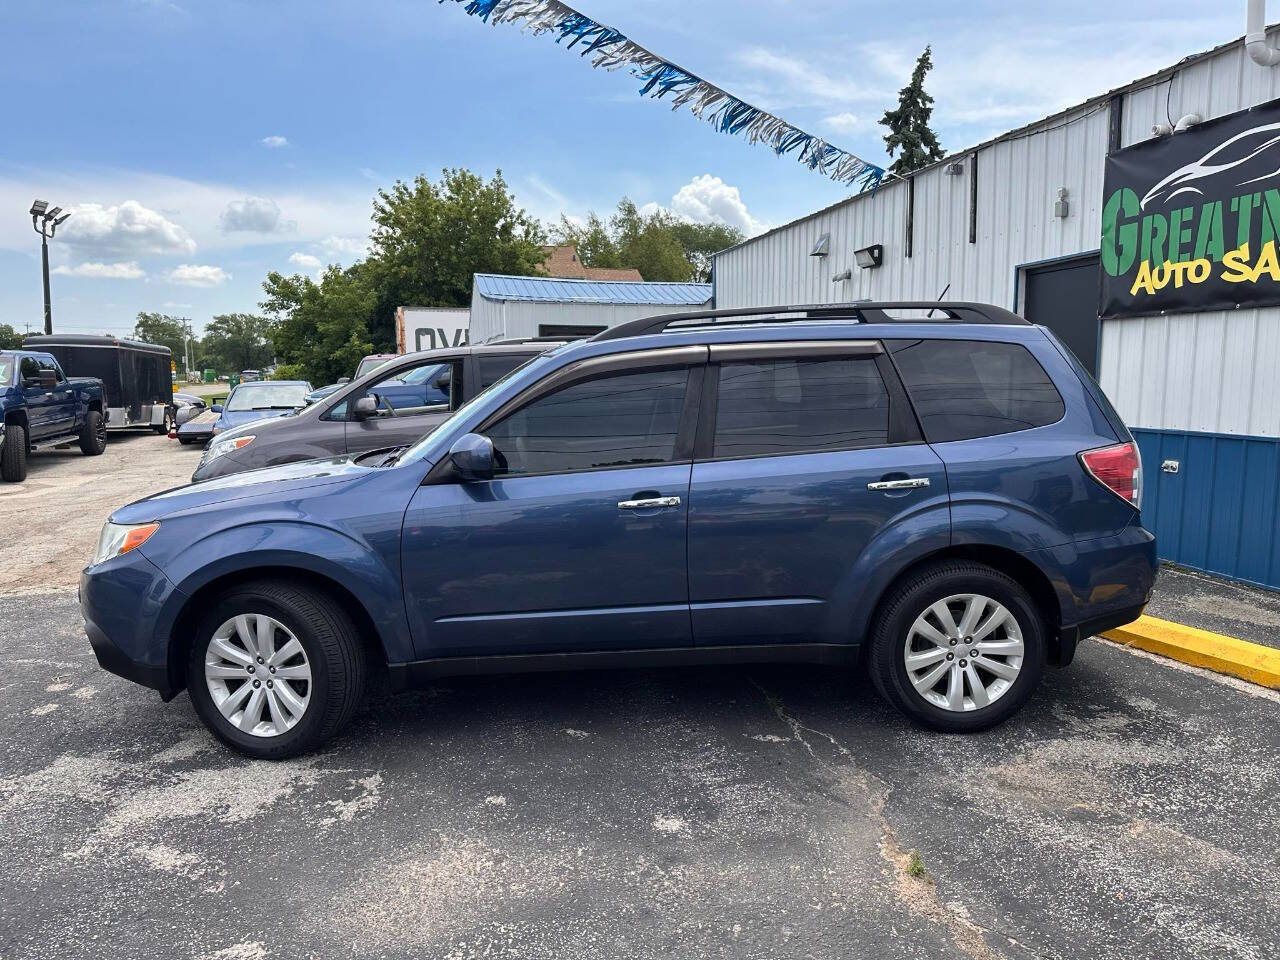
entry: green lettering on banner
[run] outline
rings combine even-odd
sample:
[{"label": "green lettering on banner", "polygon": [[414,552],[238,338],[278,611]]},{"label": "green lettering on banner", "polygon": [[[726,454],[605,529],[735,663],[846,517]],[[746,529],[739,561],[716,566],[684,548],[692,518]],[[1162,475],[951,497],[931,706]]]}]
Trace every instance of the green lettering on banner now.
[{"label": "green lettering on banner", "polygon": [[1225,246],[1223,232],[1222,201],[1215,201],[1202,207],[1197,231],[1194,258],[1198,260],[1207,257],[1219,263],[1225,254]]},{"label": "green lettering on banner", "polygon": [[1173,210],[1170,215],[1170,226],[1168,260],[1176,263],[1186,261],[1189,257],[1189,251],[1184,250],[1184,245],[1189,245],[1192,240],[1191,222],[1194,214],[1193,208],[1185,207]]},{"label": "green lettering on banner", "polygon": [[1142,219],[1142,235],[1140,255],[1142,260],[1154,266],[1162,265],[1165,260],[1165,241],[1168,234],[1168,225],[1164,216],[1160,214],[1152,214]]},{"label": "green lettering on banner", "polygon": [[1231,202],[1231,210],[1237,214],[1237,235],[1236,246],[1241,247],[1249,242],[1252,222],[1252,210],[1260,201],[1260,194],[1245,194],[1233,198]]},{"label": "green lettering on banner", "polygon": [[1140,212],[1139,200],[1135,192],[1126,187],[1114,192],[1105,205],[1103,211],[1103,225],[1101,255],[1103,267],[1109,275],[1116,276],[1126,273],[1131,269],[1137,256],[1138,224],[1130,220],[1121,223],[1120,217],[1133,218]]},{"label": "green lettering on banner", "polygon": [[1276,240],[1280,232],[1277,226],[1280,222],[1280,190],[1270,189],[1263,192],[1261,242],[1265,245],[1268,241]]}]

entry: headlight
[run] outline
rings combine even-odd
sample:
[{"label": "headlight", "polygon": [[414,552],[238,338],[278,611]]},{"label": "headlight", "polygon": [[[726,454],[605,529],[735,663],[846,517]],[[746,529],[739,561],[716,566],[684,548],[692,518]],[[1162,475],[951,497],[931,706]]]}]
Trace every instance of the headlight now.
[{"label": "headlight", "polygon": [[206,451],[205,462],[211,461],[227,453],[243,448],[255,440],[255,435],[244,435],[210,443]]},{"label": "headlight", "polygon": [[159,522],[137,525],[123,525],[107,522],[103,527],[91,565],[97,565],[113,557],[129,552],[146,542],[159,527]]}]

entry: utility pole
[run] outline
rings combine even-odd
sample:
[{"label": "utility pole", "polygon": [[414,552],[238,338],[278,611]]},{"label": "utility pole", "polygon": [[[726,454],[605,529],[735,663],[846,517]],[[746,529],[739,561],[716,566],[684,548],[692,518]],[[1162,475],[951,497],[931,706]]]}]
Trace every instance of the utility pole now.
[{"label": "utility pole", "polygon": [[60,207],[49,208],[46,201],[35,200],[29,212],[32,217],[33,229],[42,236],[42,257],[44,308],[44,332],[47,336],[52,334],[51,302],[48,251],[48,240],[54,237],[57,227],[70,217],[70,213],[63,213]]}]

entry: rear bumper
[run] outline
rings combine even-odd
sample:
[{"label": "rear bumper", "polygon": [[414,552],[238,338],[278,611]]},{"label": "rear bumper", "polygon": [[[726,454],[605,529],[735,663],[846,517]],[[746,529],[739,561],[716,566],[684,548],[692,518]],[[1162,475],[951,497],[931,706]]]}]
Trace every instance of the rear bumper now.
[{"label": "rear bumper", "polygon": [[1058,596],[1061,618],[1056,651],[1051,651],[1050,662],[1062,666],[1070,663],[1079,640],[1137,619],[1149,601],[1158,569],[1155,537],[1136,521],[1115,536],[1070,543],[1035,552],[1033,559],[1048,573]]},{"label": "rear bumper", "polygon": [[181,600],[181,593],[138,549],[81,572],[79,595],[86,634],[100,666],[107,671],[158,691],[165,700],[171,699],[181,687],[172,680],[168,664],[169,638],[160,627],[162,612],[172,600]]}]

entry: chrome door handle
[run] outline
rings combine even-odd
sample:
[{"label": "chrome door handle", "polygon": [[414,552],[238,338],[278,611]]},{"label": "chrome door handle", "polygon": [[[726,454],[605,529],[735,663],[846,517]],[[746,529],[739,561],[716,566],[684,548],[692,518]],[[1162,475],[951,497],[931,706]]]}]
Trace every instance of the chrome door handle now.
[{"label": "chrome door handle", "polygon": [[671,507],[680,505],[681,499],[677,496],[619,501],[617,505],[619,509],[628,510],[638,510]]},{"label": "chrome door handle", "polygon": [[867,489],[871,491],[886,491],[917,488],[927,487],[931,484],[929,478],[909,478],[896,480],[873,482],[867,484]]}]

